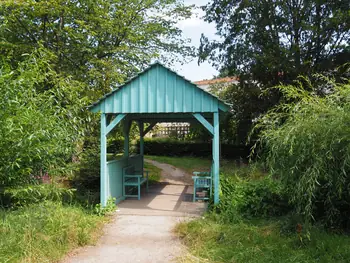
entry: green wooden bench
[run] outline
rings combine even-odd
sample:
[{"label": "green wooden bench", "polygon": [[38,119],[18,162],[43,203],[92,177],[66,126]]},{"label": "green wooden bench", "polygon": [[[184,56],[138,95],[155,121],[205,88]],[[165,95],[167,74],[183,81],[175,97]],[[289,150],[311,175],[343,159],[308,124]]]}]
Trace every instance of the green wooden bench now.
[{"label": "green wooden bench", "polygon": [[[135,169],[133,165],[129,165],[129,166],[123,168],[123,196],[126,197],[137,197],[139,201],[141,197],[141,185],[145,183],[146,183],[146,189],[148,193],[148,177],[149,171],[135,171]],[[137,187],[138,191],[137,195],[132,194],[128,194],[126,190],[127,187]]]},{"label": "green wooden bench", "polygon": [[[209,200],[211,195],[212,183],[212,181],[211,172],[193,172],[194,176],[192,176],[192,178],[194,181],[193,201],[194,202],[198,200]],[[202,196],[204,197],[197,196],[197,190],[200,189],[209,192],[207,196]]]}]

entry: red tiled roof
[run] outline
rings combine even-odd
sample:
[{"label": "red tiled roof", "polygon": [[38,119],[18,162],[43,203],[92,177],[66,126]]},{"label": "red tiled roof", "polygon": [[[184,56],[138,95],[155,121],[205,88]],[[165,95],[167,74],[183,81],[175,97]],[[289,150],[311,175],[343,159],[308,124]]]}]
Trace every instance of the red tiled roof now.
[{"label": "red tiled roof", "polygon": [[207,80],[195,81],[194,84],[199,85],[208,85],[222,83],[228,83],[234,81],[239,81],[239,78],[237,77],[223,77],[225,78],[220,78],[209,80]]}]

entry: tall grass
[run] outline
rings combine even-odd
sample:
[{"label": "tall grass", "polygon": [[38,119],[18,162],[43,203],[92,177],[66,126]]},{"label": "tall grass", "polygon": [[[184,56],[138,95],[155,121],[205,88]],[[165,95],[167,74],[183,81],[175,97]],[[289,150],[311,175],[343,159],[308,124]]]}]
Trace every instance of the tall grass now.
[{"label": "tall grass", "polygon": [[[350,262],[349,236],[325,230],[317,226],[305,227],[300,220],[299,216],[291,214],[289,206],[279,180],[275,180],[261,169],[260,165],[246,166],[232,166],[231,162],[222,162],[222,170],[230,172],[221,176],[221,203],[202,218],[179,223],[175,228],[175,232],[188,248],[188,253],[179,258],[179,262],[196,262],[219,263],[233,262],[237,263],[254,262],[260,263],[264,262],[268,263],[293,262],[297,263],[330,262]],[[193,166],[197,165],[194,158]],[[230,171],[231,167],[235,170]]]},{"label": "tall grass", "polygon": [[224,224],[209,216],[208,217],[178,224],[175,231],[182,239],[189,249],[190,255],[186,256],[182,260],[182,262],[196,262],[219,263],[235,262],[236,263],[265,263],[285,263],[289,262],[300,263],[323,262],[349,262],[350,258],[349,241],[349,236],[332,234],[316,228],[311,228],[311,233],[313,237],[311,241],[301,242],[296,232],[289,235],[282,234],[280,232],[282,221],[278,220],[251,220],[241,221],[236,223]]},{"label": "tall grass", "polygon": [[273,175],[281,179],[290,197],[298,212],[308,221],[313,219],[320,220],[331,226],[350,227],[350,108],[350,83],[340,85],[330,82],[328,88],[332,88],[331,94],[320,96],[316,94],[320,87],[314,87],[304,80],[304,84],[293,86],[283,86],[277,87],[285,98],[285,102],[267,113],[260,120],[255,129],[260,131],[260,142],[267,150],[267,161]]},{"label": "tall grass", "polygon": [[106,221],[106,218],[100,217],[89,212],[77,206],[65,206],[59,203],[50,201],[46,201],[41,204],[35,204],[20,208],[14,211],[5,210],[0,212],[0,262],[41,262],[55,262],[71,249],[76,247],[94,243],[101,232],[102,223]]}]

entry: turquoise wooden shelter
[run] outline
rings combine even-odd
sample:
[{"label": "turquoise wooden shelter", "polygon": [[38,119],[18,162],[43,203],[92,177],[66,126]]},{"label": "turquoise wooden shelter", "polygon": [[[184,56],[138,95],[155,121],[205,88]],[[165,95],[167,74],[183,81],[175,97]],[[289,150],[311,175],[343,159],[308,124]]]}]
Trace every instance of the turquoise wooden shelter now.
[{"label": "turquoise wooden shelter", "polygon": [[[229,106],[213,95],[205,91],[168,68],[157,62],[106,95],[89,107],[92,112],[101,112],[101,161],[100,165],[101,183],[101,204],[105,206],[109,197],[115,197],[118,203],[125,198],[122,191],[123,187],[122,172],[125,167],[131,164],[141,171],[143,170],[143,159],[144,151],[143,138],[157,123],[166,122],[186,122],[199,121],[208,131],[213,136],[212,151],[213,160],[211,169],[212,173],[214,190],[214,201],[216,205],[219,201],[219,120],[220,112],[225,112],[229,110]],[[118,123],[123,123],[124,141],[124,155],[122,159],[107,162],[107,136]],[[131,124],[133,121],[137,122],[140,132],[140,154],[129,157],[129,133]],[[149,125],[145,129],[145,124]]]}]

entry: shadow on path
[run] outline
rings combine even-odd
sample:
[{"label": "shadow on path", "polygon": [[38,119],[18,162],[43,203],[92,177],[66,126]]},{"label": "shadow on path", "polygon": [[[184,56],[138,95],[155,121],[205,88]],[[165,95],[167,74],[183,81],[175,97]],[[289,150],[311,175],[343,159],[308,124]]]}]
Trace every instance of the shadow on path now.
[{"label": "shadow on path", "polygon": [[84,247],[72,252],[62,263],[95,263],[99,262],[108,263],[161,263],[172,262],[183,253],[181,244],[177,237],[173,235],[172,231],[177,223],[190,218],[201,216],[206,208],[206,203],[196,202],[192,203],[193,187],[187,184],[188,180],[191,176],[185,172],[170,165],[158,163],[155,165],[152,160],[152,164],[162,169],[162,182],[157,184],[151,185],[147,194],[144,188],[141,194],[141,200],[133,199],[128,199],[121,202],[118,206],[118,210],[112,222],[105,227],[103,235],[96,246]]}]

